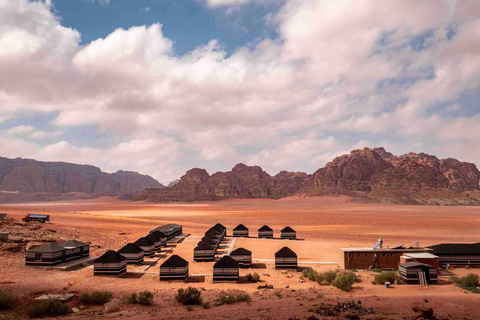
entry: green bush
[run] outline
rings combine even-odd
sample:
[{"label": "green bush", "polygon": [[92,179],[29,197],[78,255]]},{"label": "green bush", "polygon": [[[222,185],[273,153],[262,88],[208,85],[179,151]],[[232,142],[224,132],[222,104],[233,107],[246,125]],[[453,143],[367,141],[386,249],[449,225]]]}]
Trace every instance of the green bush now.
[{"label": "green bush", "polygon": [[302,271],[302,277],[307,278],[312,281],[316,281],[316,277],[317,278],[319,274],[314,270],[311,268],[309,268]]},{"label": "green bush", "polygon": [[140,304],[145,305],[152,305],[153,303],[153,295],[151,292],[147,291],[142,291],[144,292],[140,292],[138,298],[137,302]]},{"label": "green bush", "polygon": [[191,305],[190,305],[186,307],[186,310],[190,312],[194,310],[193,309]]},{"label": "green bush", "polygon": [[251,274],[250,272],[247,276],[247,281],[251,282],[255,282],[255,283],[260,281],[260,275],[256,273]]},{"label": "green bush", "polygon": [[334,286],[344,291],[349,292],[351,289],[354,283],[357,282],[357,278],[355,274],[353,272],[349,271],[345,271],[337,276],[333,282],[332,281],[333,286]]},{"label": "green bush", "polygon": [[467,276],[459,278],[453,278],[453,279],[456,284],[464,289],[468,289],[475,288],[479,286],[479,276],[475,274],[471,273],[467,275]]},{"label": "green bush", "polygon": [[396,271],[385,271],[387,272],[382,272],[376,275],[375,275],[374,279],[373,284],[378,284],[382,285],[386,282],[390,282],[392,284],[396,281],[401,282],[401,277],[396,274]]},{"label": "green bush", "polygon": [[53,317],[68,314],[68,307],[58,300],[54,299],[47,300],[36,303],[29,307],[28,312],[28,316],[32,318],[39,318],[48,316]]},{"label": "green bush", "polygon": [[0,310],[4,310],[12,308],[14,304],[16,301],[16,297],[9,291],[4,290],[0,290]]},{"label": "green bush", "polygon": [[218,298],[217,299],[216,304],[219,306],[226,304],[232,304],[240,302],[245,302],[249,303],[251,300],[250,296],[247,293],[243,292],[227,293],[229,292],[222,292]]},{"label": "green bush", "polygon": [[211,307],[209,302],[206,302],[202,304],[203,309],[210,309]]},{"label": "green bush", "polygon": [[110,292],[105,291],[101,292],[100,291],[96,291],[90,294],[85,293],[81,294],[81,300],[83,303],[97,305],[103,305],[108,302],[110,302],[113,296],[114,295]]},{"label": "green bush", "polygon": [[190,287],[186,288],[188,289],[184,289],[182,288],[178,289],[177,295],[175,297],[176,300],[181,303],[185,305],[198,305],[202,304],[201,292],[196,288]]},{"label": "green bush", "polygon": [[327,283],[332,284],[333,282],[336,278],[337,277],[338,271],[330,271],[322,273],[323,279],[323,281]]},{"label": "green bush", "polygon": [[129,295],[123,297],[122,301],[127,304],[133,304],[137,303],[137,300],[138,298],[136,293],[133,293]]}]

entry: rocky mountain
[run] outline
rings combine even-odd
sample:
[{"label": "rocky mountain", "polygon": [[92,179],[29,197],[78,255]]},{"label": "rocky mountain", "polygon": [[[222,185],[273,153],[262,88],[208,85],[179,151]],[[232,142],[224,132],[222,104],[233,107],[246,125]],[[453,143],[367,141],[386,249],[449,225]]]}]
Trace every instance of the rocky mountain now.
[{"label": "rocky mountain", "polygon": [[62,193],[108,194],[112,195],[127,194],[137,194],[147,188],[163,188],[164,186],[150,176],[140,174],[136,172],[124,171],[119,171],[110,174],[103,172],[97,167],[89,165],[82,165],[60,162],[44,162],[28,159],[20,159],[22,158],[11,159],[0,157],[0,191],[13,191],[23,193],[46,193],[57,194]]},{"label": "rocky mountain", "polygon": [[178,179],[171,181],[167,186],[167,187],[171,187],[179,183],[177,182],[180,182],[180,179]]},{"label": "rocky mountain", "polygon": [[474,164],[463,162],[453,159],[441,159],[422,153],[412,153],[396,157],[382,148],[364,148],[336,158],[311,175],[305,173],[283,171],[272,177],[257,166],[236,165],[231,171],[209,175],[206,170],[197,168],[189,170],[176,185],[163,190],[155,188],[144,190],[137,199],[161,202],[172,201],[188,201],[213,200],[231,198],[280,198],[292,195],[344,194],[365,200],[392,203],[421,204],[465,204],[476,205],[480,204],[480,173]]}]

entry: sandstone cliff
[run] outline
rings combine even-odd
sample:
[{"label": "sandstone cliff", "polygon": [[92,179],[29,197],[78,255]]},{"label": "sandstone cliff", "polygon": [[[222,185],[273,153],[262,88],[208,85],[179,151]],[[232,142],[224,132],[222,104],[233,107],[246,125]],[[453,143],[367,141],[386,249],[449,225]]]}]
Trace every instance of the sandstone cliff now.
[{"label": "sandstone cliff", "polygon": [[283,171],[272,177],[257,166],[236,165],[231,171],[209,175],[206,170],[197,168],[189,170],[176,185],[165,189],[148,189],[141,193],[138,199],[160,202],[214,200],[230,198],[280,198],[292,195],[346,194],[360,199],[379,202],[413,204],[440,204],[451,205],[458,204],[479,205],[480,173],[474,164],[462,162],[454,159],[441,159],[422,153],[416,154],[412,153],[396,157],[382,148],[364,148],[336,158],[311,175],[305,173]]},{"label": "sandstone cliff", "polygon": [[99,168],[89,165],[81,165],[59,162],[43,162],[34,160],[17,158],[11,159],[0,157],[0,191],[14,191],[22,193],[70,193],[74,192],[90,194],[108,194],[112,195],[125,194],[137,194],[147,188],[161,188],[164,186],[149,176],[143,175],[136,172],[120,171],[110,174],[102,172]]}]

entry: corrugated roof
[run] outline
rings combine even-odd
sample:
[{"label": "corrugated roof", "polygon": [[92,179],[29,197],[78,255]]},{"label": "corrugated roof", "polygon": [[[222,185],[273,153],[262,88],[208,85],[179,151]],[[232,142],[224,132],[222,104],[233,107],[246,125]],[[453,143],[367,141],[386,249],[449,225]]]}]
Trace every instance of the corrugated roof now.
[{"label": "corrugated roof", "polygon": [[297,255],[294,251],[287,247],[284,247],[275,253],[275,257],[297,257]]},{"label": "corrugated roof", "polygon": [[95,260],[95,263],[118,263],[123,261],[127,259],[124,256],[117,252],[113,250],[109,250],[101,256]]},{"label": "corrugated roof", "polygon": [[396,249],[387,247],[374,249],[371,247],[349,247],[347,248],[338,248],[342,251],[347,252],[400,252],[433,252],[433,250],[429,248],[414,248],[406,249],[408,248]]},{"label": "corrugated roof", "polygon": [[184,259],[177,255],[173,255],[167,259],[160,267],[184,267],[188,266],[189,263]]},{"label": "corrugated roof", "polygon": [[213,268],[238,268],[238,263],[236,260],[229,256],[223,256],[221,259],[214,264]]},{"label": "corrugated roof", "polygon": [[476,255],[480,255],[480,243],[469,244],[453,243],[443,243],[445,244],[440,244],[428,247],[434,250],[432,252],[436,255],[454,254],[458,255],[465,254]]},{"label": "corrugated roof", "polygon": [[430,253],[424,252],[421,253],[405,253],[404,256],[411,257],[411,258],[426,259],[434,259],[439,257]]},{"label": "corrugated roof", "polygon": [[408,268],[417,267],[423,267],[421,266],[428,267],[432,268],[434,267],[426,264],[415,262],[408,262],[406,263],[400,264],[400,267]]}]

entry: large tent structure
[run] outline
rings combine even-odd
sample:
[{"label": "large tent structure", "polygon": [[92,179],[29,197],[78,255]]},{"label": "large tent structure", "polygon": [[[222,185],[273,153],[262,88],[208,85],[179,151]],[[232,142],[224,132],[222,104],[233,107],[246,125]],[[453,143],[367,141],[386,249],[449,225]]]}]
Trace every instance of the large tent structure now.
[{"label": "large tent structure", "polygon": [[444,266],[448,265],[455,266],[480,266],[480,243],[472,243],[468,244],[460,243],[445,243],[428,247],[433,250],[433,254],[438,256],[440,266]]},{"label": "large tent structure", "polygon": [[296,231],[290,227],[288,226],[281,230],[281,239],[285,239],[294,240],[296,239]]},{"label": "large tent structure", "polygon": [[223,256],[220,260],[215,263],[213,267],[213,282],[226,281],[233,281],[238,282],[239,278],[239,265],[237,261],[229,256]]},{"label": "large tent structure", "polygon": [[154,247],[155,251],[160,252],[162,247],[162,239],[159,237],[158,237],[156,233],[150,233],[144,237],[154,243]]},{"label": "large tent structure", "polygon": [[158,238],[161,242],[161,246],[164,247],[166,246],[167,240],[167,236],[163,233],[162,232],[155,229],[151,231],[150,230],[150,234],[152,234]]},{"label": "large tent structure", "polygon": [[399,265],[399,273],[403,281],[408,284],[419,284],[424,285],[438,282],[437,276],[437,272],[436,268],[430,265],[425,264],[416,262],[406,262],[408,263],[403,263]]},{"label": "large tent structure", "polygon": [[266,225],[265,225],[258,229],[258,237],[261,238],[273,238],[273,230],[269,227]]},{"label": "large tent structure", "polygon": [[194,249],[194,261],[198,262],[205,261],[213,261],[215,257],[216,251],[216,249],[212,246],[204,242],[196,246]]},{"label": "large tent structure", "polygon": [[144,261],[144,253],[143,249],[134,243],[128,243],[128,244],[121,248],[118,252],[119,253],[127,259],[127,263],[134,264],[142,264]]},{"label": "large tent structure", "polygon": [[155,243],[145,237],[141,237],[143,238],[140,238],[134,243],[138,246],[144,251],[144,256],[150,256],[154,255],[155,251]]},{"label": "large tent structure", "polygon": [[178,255],[173,255],[167,259],[160,267],[160,272],[159,277],[160,281],[164,281],[179,280],[185,281],[188,277],[189,273],[189,263]]},{"label": "large tent structure", "polygon": [[233,229],[233,237],[247,237],[247,239],[249,235],[249,231],[248,229],[245,225],[241,224],[238,225],[238,226]]},{"label": "large tent structure", "polygon": [[127,267],[127,259],[122,255],[112,250],[109,250],[101,256],[94,261],[94,275],[108,275],[119,276],[126,273]]},{"label": "large tent structure", "polygon": [[237,248],[230,253],[230,256],[238,262],[240,268],[250,268],[252,264],[252,252],[244,248]]},{"label": "large tent structure", "polygon": [[89,256],[89,244],[84,243],[76,240],[69,240],[58,244],[58,245],[65,248],[66,249],[65,253],[65,257],[64,262],[83,258]]},{"label": "large tent structure", "polygon": [[51,266],[59,264],[65,261],[66,251],[67,249],[61,246],[53,244],[45,244],[30,249],[26,251],[25,258],[25,265],[32,266]]},{"label": "large tent structure", "polygon": [[275,255],[275,268],[278,269],[297,269],[298,267],[297,257],[296,253],[289,248],[287,247],[283,247],[283,248],[276,252]]}]

